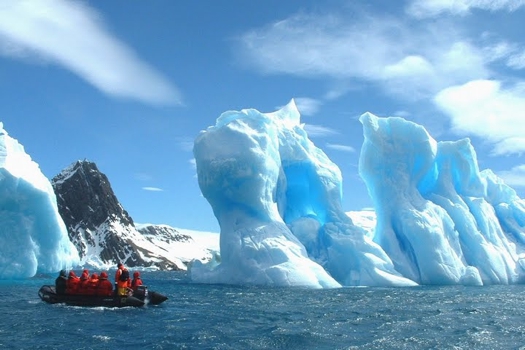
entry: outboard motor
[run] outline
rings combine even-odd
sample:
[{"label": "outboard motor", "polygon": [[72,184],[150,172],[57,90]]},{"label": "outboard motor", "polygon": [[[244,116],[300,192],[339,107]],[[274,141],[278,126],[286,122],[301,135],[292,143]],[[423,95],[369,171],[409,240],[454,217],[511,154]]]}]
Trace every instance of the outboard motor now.
[{"label": "outboard motor", "polygon": [[139,285],[135,291],[134,290],[133,296],[141,300],[146,301],[146,300],[148,297],[148,290],[147,286],[143,285],[140,286]]}]

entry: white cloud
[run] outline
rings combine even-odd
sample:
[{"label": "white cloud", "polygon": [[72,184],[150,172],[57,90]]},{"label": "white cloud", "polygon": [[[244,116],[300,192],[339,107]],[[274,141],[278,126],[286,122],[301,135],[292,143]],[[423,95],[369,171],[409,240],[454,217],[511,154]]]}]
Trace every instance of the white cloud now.
[{"label": "white cloud", "polygon": [[366,76],[374,77],[378,74],[375,68],[384,63],[383,58],[392,45],[387,43],[386,37],[389,30],[394,31],[397,23],[390,21],[377,25],[367,24],[368,29],[361,23],[356,23],[356,27],[335,16],[325,16],[299,14],[289,18],[249,32],[240,37],[240,52],[249,64],[265,73],[284,73],[310,77],[323,76],[341,77]]},{"label": "white cloud", "polygon": [[336,144],[326,143],[326,147],[332,149],[340,151],[352,153],[356,151],[355,150],[353,147],[346,145]]},{"label": "white cloud", "polygon": [[500,82],[492,80],[476,80],[463,85],[455,86],[445,89],[438,94],[435,99],[436,105],[449,116],[454,130],[458,133],[474,135],[482,138],[494,144],[492,155],[499,155],[525,152],[525,112],[525,83],[517,84],[503,88]]},{"label": "white cloud", "polygon": [[336,130],[326,127],[318,125],[306,124],[305,124],[304,128],[307,133],[309,137],[322,137],[339,134]]},{"label": "white cloud", "polygon": [[398,117],[406,118],[412,115],[411,114],[411,113],[407,111],[401,110],[395,112],[391,115]]},{"label": "white cloud", "polygon": [[506,139],[500,141],[495,144],[493,149],[491,155],[495,156],[506,155],[516,153],[521,154],[525,152],[525,136],[523,137],[510,137]]},{"label": "white cloud", "polygon": [[521,52],[513,55],[512,55],[508,58],[507,65],[512,68],[517,69],[524,69],[525,67],[525,50]]},{"label": "white cloud", "polygon": [[463,16],[469,14],[471,9],[478,9],[492,11],[503,10],[510,11],[514,11],[525,4],[525,0],[415,0],[411,2],[407,8],[407,13],[417,18],[424,18],[436,16],[445,13],[449,13],[453,15],[461,15]]},{"label": "white cloud", "polygon": [[[518,49],[517,44],[512,43],[505,41],[500,41],[489,45],[483,48],[487,61],[492,62],[498,60],[510,60],[510,58],[516,55],[515,53]],[[506,64],[511,66],[508,63]]]},{"label": "white cloud", "polygon": [[329,100],[334,100],[344,95],[349,91],[355,89],[356,89],[356,87],[352,87],[347,84],[342,84],[341,82],[337,82],[337,84],[333,86],[327,91],[323,97],[324,99]]},{"label": "white cloud", "polygon": [[134,52],[112,35],[104,26],[98,13],[83,2],[59,0],[18,0],[16,1],[3,1],[0,5],[0,54],[17,59],[23,58],[27,62],[35,62],[42,59],[58,64],[70,70],[103,92],[113,96],[136,99],[146,103],[161,104],[177,104],[182,102],[178,89],[151,67],[138,58]]},{"label": "white cloud", "polygon": [[412,76],[429,75],[433,74],[433,67],[424,57],[411,55],[405,57],[399,61],[385,67],[384,71],[386,78],[394,78],[406,76]]},{"label": "white cloud", "polygon": [[497,173],[498,176],[502,178],[507,185],[513,187],[525,187],[525,164],[523,164],[518,166],[514,167],[509,171],[502,171]]},{"label": "white cloud", "polygon": [[148,191],[156,192],[160,192],[164,191],[163,189],[155,187],[144,187],[141,189]]},{"label": "white cloud", "polygon": [[342,13],[327,15],[300,13],[283,20],[250,31],[241,36],[238,41],[239,46],[236,51],[245,64],[254,68],[265,74],[288,74],[308,78],[322,78],[337,82],[345,82],[339,86],[357,85],[361,82],[372,82],[389,93],[409,99],[429,98],[439,91],[449,86],[465,83],[470,80],[488,77],[490,73],[486,66],[488,53],[472,44],[460,30],[450,22],[439,21],[427,22],[411,21],[405,18],[377,14],[369,15],[361,13],[350,20]]},{"label": "white cloud", "polygon": [[298,109],[301,114],[305,116],[309,116],[313,115],[317,113],[322,103],[321,101],[312,98],[300,97],[298,98],[294,98],[294,100]]}]

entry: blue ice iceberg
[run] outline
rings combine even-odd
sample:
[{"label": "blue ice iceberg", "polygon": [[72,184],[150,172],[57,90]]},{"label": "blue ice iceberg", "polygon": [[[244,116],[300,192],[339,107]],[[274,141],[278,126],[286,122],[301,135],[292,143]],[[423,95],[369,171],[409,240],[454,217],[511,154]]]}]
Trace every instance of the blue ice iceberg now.
[{"label": "blue ice iceberg", "polygon": [[0,279],[12,279],[32,277],[38,272],[54,272],[78,265],[79,261],[77,250],[69,240],[65,225],[58,212],[55,194],[49,181],[41,172],[38,165],[26,154],[22,145],[8,135],[0,122],[0,275]]},{"label": "blue ice iceberg", "polygon": [[195,141],[194,151],[200,188],[212,207],[221,227],[220,246],[222,260],[206,265],[197,262],[190,270],[193,281],[209,283],[256,284],[283,286],[329,287],[344,286],[407,286],[419,284],[453,284],[476,285],[520,283],[524,281],[525,215],[525,202],[489,170],[479,171],[475,151],[468,139],[451,142],[436,142],[423,127],[400,118],[379,118],[369,113],[361,115],[365,140],[361,151],[359,169],[375,205],[377,222],[373,235],[355,225],[341,208],[341,174],[339,168],[309,140],[300,122],[300,117],[293,101],[278,112],[264,114],[252,109],[226,112],[219,117],[215,125],[202,132]]},{"label": "blue ice iceberg", "polygon": [[436,142],[423,127],[400,118],[382,118],[366,113],[360,119],[364,129],[365,140],[361,151],[359,169],[373,200],[377,216],[377,222],[374,239],[384,250],[392,260],[396,269],[404,276],[420,284],[471,284],[476,285],[517,283],[522,281],[524,272],[520,253],[524,248],[525,204],[511,188],[507,186],[489,170],[479,171],[476,154],[468,139],[451,142]]},{"label": "blue ice iceberg", "polygon": [[195,140],[194,149],[199,185],[204,196],[210,203],[220,226],[221,263],[204,265],[196,261],[190,269],[192,281],[207,283],[254,284],[281,286],[297,286],[317,288],[336,287],[343,285],[390,285],[407,286],[416,284],[396,271],[391,260],[380,246],[367,237],[364,230],[354,225],[341,208],[342,178],[339,168],[318,148],[309,139],[301,124],[298,110],[293,101],[275,113],[261,113],[253,109],[225,112],[217,120],[215,125],[202,132]]}]

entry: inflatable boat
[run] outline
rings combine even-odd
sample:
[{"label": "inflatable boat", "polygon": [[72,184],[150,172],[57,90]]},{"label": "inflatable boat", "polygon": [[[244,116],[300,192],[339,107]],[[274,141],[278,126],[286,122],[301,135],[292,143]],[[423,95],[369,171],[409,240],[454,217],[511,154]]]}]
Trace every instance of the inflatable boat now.
[{"label": "inflatable boat", "polygon": [[74,306],[92,306],[115,307],[141,307],[147,304],[152,305],[158,305],[168,299],[167,297],[159,293],[152,291],[148,291],[147,286],[141,286],[134,292],[132,296],[119,296],[115,294],[111,296],[81,295],[73,294],[57,294],[53,285],[43,285],[38,292],[39,297],[45,302],[52,304],[61,303]]}]

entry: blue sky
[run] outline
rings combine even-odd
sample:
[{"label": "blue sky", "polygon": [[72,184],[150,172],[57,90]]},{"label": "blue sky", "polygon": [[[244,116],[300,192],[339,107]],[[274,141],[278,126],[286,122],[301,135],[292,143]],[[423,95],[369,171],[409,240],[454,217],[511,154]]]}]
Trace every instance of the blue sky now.
[{"label": "blue sky", "polygon": [[357,165],[363,138],[358,116],[368,111],[380,116],[400,116],[423,125],[436,140],[441,141],[470,137],[477,152],[480,169],[491,168],[524,197],[525,162],[521,154],[525,151],[525,44],[523,36],[525,0],[352,1],[231,1],[123,1],[12,0],[0,3],[0,120],[9,134],[20,142],[49,179],[78,159],[93,160],[109,179],[119,200],[136,222],[165,224],[188,229],[218,231],[218,225],[198,186],[192,152],[193,139],[225,111],[253,108],[265,113],[273,111],[295,98],[310,137],[341,169],[344,177],[344,210],[358,210],[371,205],[365,185],[359,177]]}]

